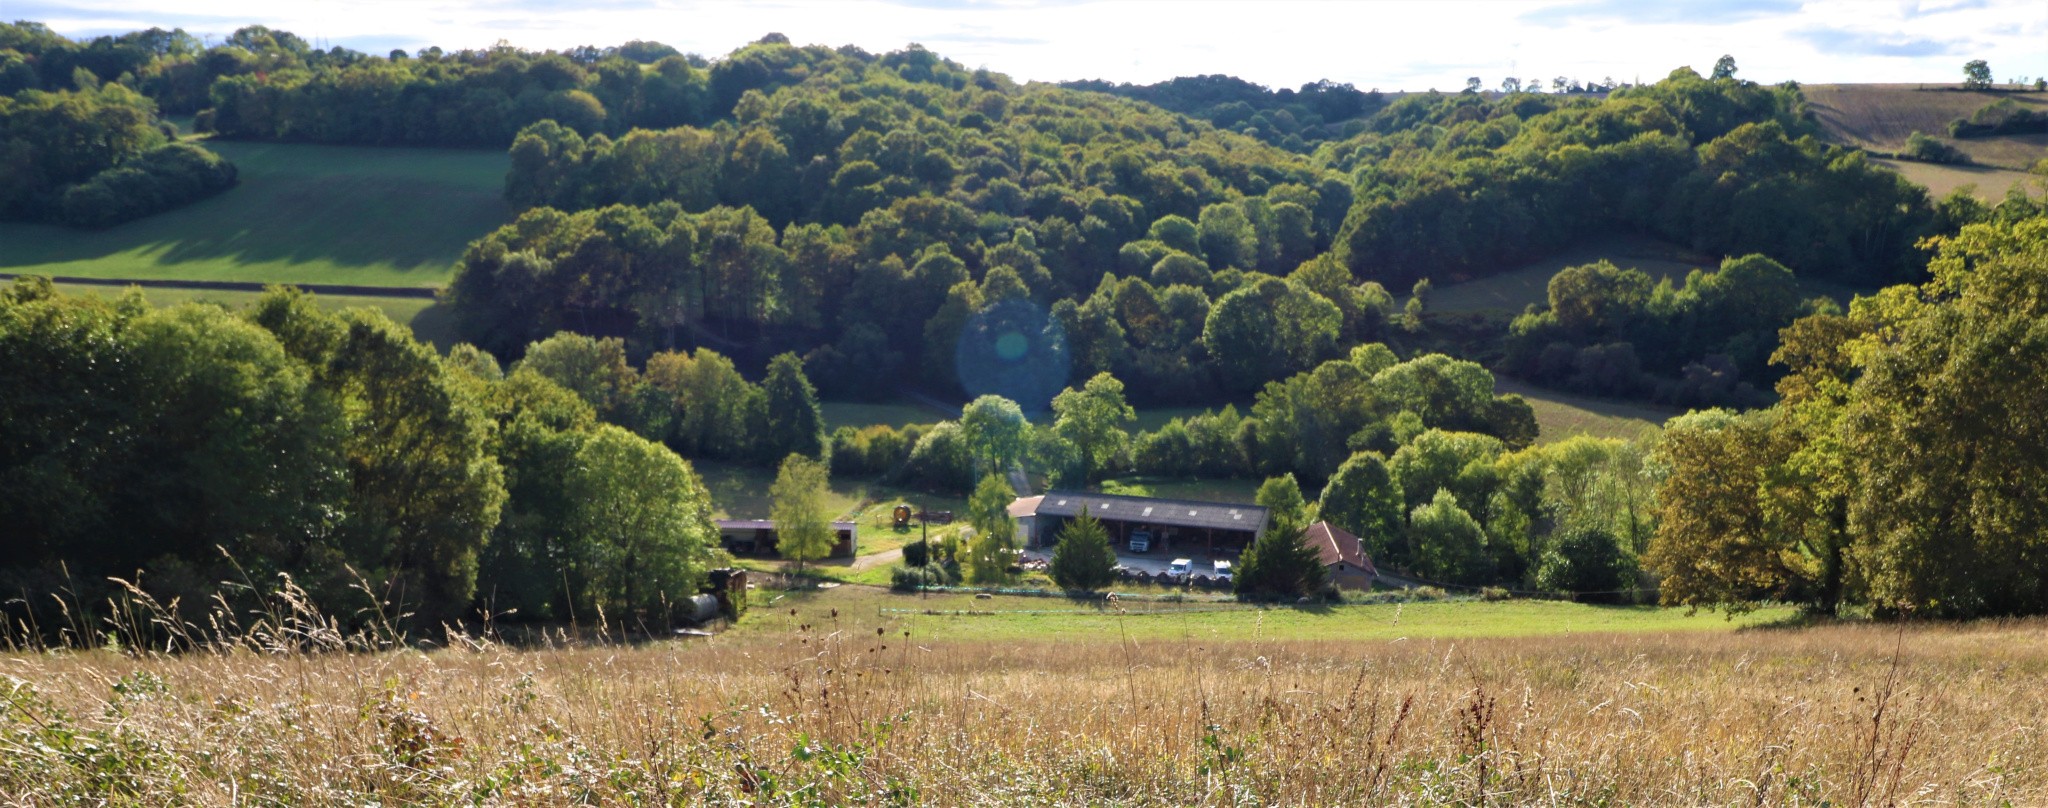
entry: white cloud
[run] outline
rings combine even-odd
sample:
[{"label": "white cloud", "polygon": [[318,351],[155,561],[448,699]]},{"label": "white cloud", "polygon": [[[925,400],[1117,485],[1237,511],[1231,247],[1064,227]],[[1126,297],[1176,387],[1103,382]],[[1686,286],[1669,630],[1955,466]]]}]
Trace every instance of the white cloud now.
[{"label": "white cloud", "polygon": [[1473,74],[1495,87],[1502,76],[1654,79],[1682,64],[1704,69],[1723,53],[1736,55],[1744,77],[1760,81],[1944,81],[1958,76],[1963,58],[1986,58],[2000,75],[2048,75],[2048,4],[2027,0],[1923,0],[1893,4],[1848,0],[1816,0],[1799,5],[1767,0],[1660,7],[1655,14],[1636,13],[1637,6],[1605,0],[1330,3],[1284,0],[1269,2],[1162,2],[1158,0],[1068,0],[989,2],[966,0],[780,0],[758,3],[645,0],[570,3],[545,0],[370,0],[366,2],[195,0],[154,4],[109,0],[21,0],[9,17],[43,20],[66,34],[104,33],[160,25],[221,37],[242,24],[257,23],[366,50],[438,45],[447,49],[486,47],[501,39],[526,48],[556,48],[651,38],[714,58],[774,30],[799,43],[852,44],[880,53],[917,41],[955,61],[1031,80],[1094,78],[1147,83],[1181,75],[1222,72],[1277,87],[1325,78],[1385,89],[1454,89]]}]

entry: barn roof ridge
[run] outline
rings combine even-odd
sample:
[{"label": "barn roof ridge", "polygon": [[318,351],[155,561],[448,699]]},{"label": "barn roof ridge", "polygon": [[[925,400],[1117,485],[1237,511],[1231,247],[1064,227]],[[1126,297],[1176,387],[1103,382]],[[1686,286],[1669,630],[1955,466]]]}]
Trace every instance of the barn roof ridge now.
[{"label": "barn roof ridge", "polygon": [[1076,515],[1084,504],[1094,517],[1125,521],[1138,521],[1166,525],[1259,532],[1269,518],[1269,509],[1255,504],[1133,496],[1129,495],[1057,490],[1045,492],[1035,510],[1036,515],[1070,517]]}]

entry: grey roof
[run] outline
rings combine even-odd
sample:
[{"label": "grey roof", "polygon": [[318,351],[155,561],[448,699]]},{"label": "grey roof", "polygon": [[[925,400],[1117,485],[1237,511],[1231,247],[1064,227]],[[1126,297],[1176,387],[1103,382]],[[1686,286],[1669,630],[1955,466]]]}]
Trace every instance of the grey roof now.
[{"label": "grey roof", "polygon": [[1066,491],[1048,491],[1039,503],[1035,514],[1042,516],[1073,517],[1084,507],[1096,518],[1165,526],[1259,532],[1267,524],[1269,509],[1258,505],[1167,499]]}]

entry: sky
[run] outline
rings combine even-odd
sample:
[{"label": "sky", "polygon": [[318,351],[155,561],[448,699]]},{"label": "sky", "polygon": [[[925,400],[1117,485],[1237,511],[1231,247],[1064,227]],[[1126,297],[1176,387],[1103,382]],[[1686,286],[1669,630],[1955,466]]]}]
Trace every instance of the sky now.
[{"label": "sky", "polygon": [[983,67],[1026,81],[1094,79],[1148,84],[1177,76],[1223,73],[1277,88],[1325,79],[1385,90],[1459,89],[1471,75],[1496,89],[1504,78],[1652,81],[1683,65],[1707,73],[1721,54],[1735,56],[1741,77],[1769,84],[1791,79],[1806,83],[1959,81],[1965,61],[1984,58],[1998,79],[2048,76],[2048,1],[2031,0],[1434,0],[1207,2],[1200,0],[773,0],[758,2],[675,0],[371,0],[365,3],[321,0],[0,0],[0,18],[39,21],[68,36],[83,37],[152,27],[180,27],[214,41],[248,23],[289,30],[323,47],[340,46],[376,53],[438,45],[446,50],[488,47],[501,39],[532,50],[653,40],[714,59],[773,31],[798,44],[855,45],[878,54],[916,43],[970,68]]}]

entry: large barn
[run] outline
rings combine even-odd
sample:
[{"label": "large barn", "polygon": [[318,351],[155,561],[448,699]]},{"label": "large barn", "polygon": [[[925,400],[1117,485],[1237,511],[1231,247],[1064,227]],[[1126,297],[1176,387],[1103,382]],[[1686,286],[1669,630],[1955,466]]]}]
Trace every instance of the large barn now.
[{"label": "large barn", "polygon": [[1131,533],[1143,530],[1153,538],[1149,555],[1198,554],[1213,557],[1236,556],[1263,532],[1269,519],[1268,509],[1256,505],[1143,497],[1054,490],[1036,498],[1035,508],[1024,499],[1012,505],[1012,516],[1024,517],[1017,512],[1029,506],[1030,528],[1019,527],[1031,547],[1047,547],[1056,542],[1059,530],[1085,508],[1091,516],[1101,521],[1119,552],[1126,552]]},{"label": "large barn", "polygon": [[[715,524],[719,530],[722,545],[732,553],[745,555],[776,555],[777,529],[773,520],[717,520]],[[831,523],[836,539],[834,546],[827,554],[828,558],[854,558],[857,554],[857,523],[852,521],[836,521]]]}]

